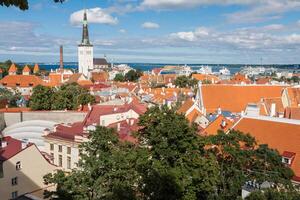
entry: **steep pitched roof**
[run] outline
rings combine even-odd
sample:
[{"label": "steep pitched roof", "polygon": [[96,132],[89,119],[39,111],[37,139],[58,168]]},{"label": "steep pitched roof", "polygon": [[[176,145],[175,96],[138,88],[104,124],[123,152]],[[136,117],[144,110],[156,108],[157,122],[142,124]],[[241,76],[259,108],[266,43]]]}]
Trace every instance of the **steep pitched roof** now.
[{"label": "steep pitched roof", "polygon": [[286,151],[295,153],[296,155],[291,165],[291,167],[295,173],[296,177],[293,178],[299,179],[300,177],[300,123],[293,120],[284,120],[276,118],[264,117],[257,118],[243,117],[233,128],[233,129],[241,131],[245,133],[249,133],[251,135],[255,137],[259,144],[268,144],[270,148],[273,148],[278,150],[281,155]]},{"label": "steep pitched roof", "polygon": [[94,65],[108,65],[108,63],[106,59],[104,58],[94,58],[93,61]]},{"label": "steep pitched roof", "polygon": [[207,85],[202,85],[202,94],[204,106],[208,112],[212,112],[216,111],[219,107],[223,110],[239,113],[246,108],[247,104],[260,102],[261,98],[272,98],[281,96],[281,92],[284,87],[282,86],[271,86],[253,85],[249,86],[235,85],[214,85],[211,84]]},{"label": "steep pitched roof", "polygon": [[35,64],[33,69],[33,73],[38,73],[40,69],[38,64]]},{"label": "steep pitched roof", "polygon": [[290,103],[290,106],[295,107],[297,107],[300,103],[300,88],[294,88],[291,87],[287,88],[287,91]]},{"label": "steep pitched roof", "polygon": [[13,73],[17,72],[17,68],[15,64],[13,63],[10,67],[8,71],[9,73]]},{"label": "steep pitched roof", "polygon": [[26,64],[22,71],[23,73],[25,72],[28,73],[26,72],[30,73],[31,71],[31,70]]}]

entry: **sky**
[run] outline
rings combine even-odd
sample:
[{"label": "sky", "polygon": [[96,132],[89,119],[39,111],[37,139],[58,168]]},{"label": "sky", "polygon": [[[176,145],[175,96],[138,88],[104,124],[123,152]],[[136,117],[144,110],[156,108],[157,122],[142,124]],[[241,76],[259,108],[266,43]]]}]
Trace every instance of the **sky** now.
[{"label": "sky", "polygon": [[29,0],[29,10],[23,12],[14,7],[0,7],[0,61],[10,59],[16,62],[59,62],[59,46],[64,45],[64,60],[70,62],[77,62],[77,46],[81,39],[83,11],[86,8],[88,15],[90,40],[94,47],[94,57],[107,57],[109,61],[122,63],[133,62],[147,63],[220,64],[300,64],[300,0],[68,0],[63,4],[55,3],[51,0]]}]

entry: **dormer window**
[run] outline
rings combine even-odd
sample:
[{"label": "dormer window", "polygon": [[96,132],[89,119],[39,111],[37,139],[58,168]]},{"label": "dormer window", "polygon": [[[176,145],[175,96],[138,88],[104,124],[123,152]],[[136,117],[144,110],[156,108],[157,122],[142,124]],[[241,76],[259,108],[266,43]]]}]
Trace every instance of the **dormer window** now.
[{"label": "dormer window", "polygon": [[21,162],[19,160],[16,164],[16,170],[21,170]]},{"label": "dormer window", "polygon": [[3,86],[7,86],[7,83],[3,83]]},{"label": "dormer window", "polygon": [[29,83],[29,86],[32,87],[33,85],[33,83]]},{"label": "dormer window", "polygon": [[20,86],[20,83],[16,83],[16,86]]},{"label": "dormer window", "polygon": [[282,163],[289,165],[291,165],[294,159],[296,154],[294,152],[284,151],[282,155]]}]

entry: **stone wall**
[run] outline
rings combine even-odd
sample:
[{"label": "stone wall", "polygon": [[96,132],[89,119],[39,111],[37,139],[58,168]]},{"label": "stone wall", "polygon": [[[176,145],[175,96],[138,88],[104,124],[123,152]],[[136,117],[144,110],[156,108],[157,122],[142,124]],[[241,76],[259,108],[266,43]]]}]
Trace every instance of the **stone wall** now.
[{"label": "stone wall", "polygon": [[5,113],[0,113],[0,128],[1,126],[1,114],[4,118],[4,121],[7,127],[17,123],[24,121],[36,120],[40,120],[53,121],[59,123],[72,123],[80,121],[83,121],[85,117],[87,114],[87,112],[82,112],[62,111],[28,111],[30,112],[25,112]]}]

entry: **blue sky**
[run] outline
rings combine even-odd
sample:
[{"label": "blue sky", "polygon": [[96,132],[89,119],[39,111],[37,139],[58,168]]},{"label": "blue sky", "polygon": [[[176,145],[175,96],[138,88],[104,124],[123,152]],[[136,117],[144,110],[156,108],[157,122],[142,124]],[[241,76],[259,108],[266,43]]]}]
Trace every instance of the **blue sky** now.
[{"label": "blue sky", "polygon": [[13,7],[0,7],[0,60],[12,59],[17,62],[57,62],[59,58],[59,44],[64,45],[65,61],[77,61],[77,45],[81,38],[81,30],[82,10],[84,6],[88,11],[88,15],[91,41],[94,45],[95,57],[102,57],[107,54],[108,59],[117,62],[183,63],[203,63],[250,64],[261,63],[261,57],[264,64],[289,64],[300,63],[300,1],[288,0],[84,0],[68,0],[63,4],[56,4],[49,0],[30,0],[30,9],[26,11],[21,11]]}]

